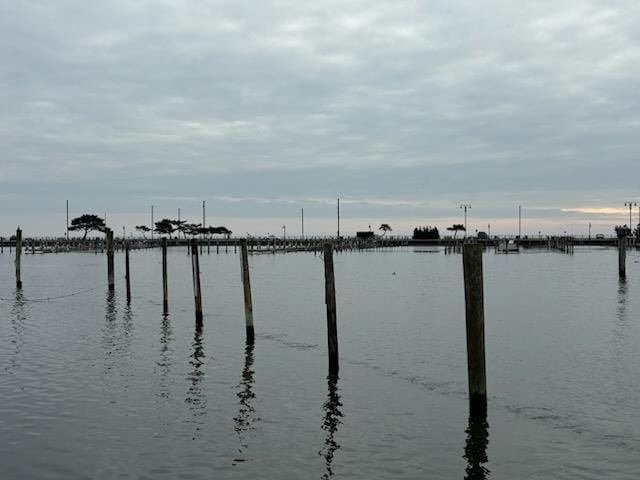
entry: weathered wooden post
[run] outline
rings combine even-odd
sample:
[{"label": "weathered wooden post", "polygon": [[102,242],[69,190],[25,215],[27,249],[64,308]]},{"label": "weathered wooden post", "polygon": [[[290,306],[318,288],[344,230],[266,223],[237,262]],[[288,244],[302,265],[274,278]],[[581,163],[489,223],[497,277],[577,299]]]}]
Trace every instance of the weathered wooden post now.
[{"label": "weathered wooden post", "polygon": [[192,274],[193,280],[196,324],[198,325],[202,324],[203,317],[202,306],[202,298],[200,280],[198,249],[197,240],[192,238],[191,243]]},{"label": "weathered wooden post", "polygon": [[255,337],[253,319],[252,299],[250,281],[248,258],[247,239],[240,239],[241,247],[241,254],[240,258],[241,262],[241,273],[244,295],[244,303],[246,326],[246,336],[247,342],[253,342]]},{"label": "weathered wooden post", "polygon": [[162,271],[163,293],[163,313],[166,314],[168,313],[168,280],[167,257],[167,239],[162,237]]},{"label": "weathered wooden post", "polygon": [[131,293],[130,270],[130,248],[129,241],[125,241],[125,268],[126,290],[126,294],[127,304],[131,304]]},{"label": "weathered wooden post", "polygon": [[486,412],[487,407],[484,324],[483,283],[482,250],[479,244],[465,244],[463,248],[463,264],[465,299],[468,376],[470,411],[472,415]]},{"label": "weathered wooden post", "polygon": [[108,290],[111,292],[115,290],[114,267],[114,255],[113,232],[111,229],[107,229],[106,232],[107,265],[108,281]]},{"label": "weathered wooden post", "polygon": [[325,291],[325,300],[327,316],[328,349],[329,361],[329,369],[330,373],[337,373],[339,369],[338,342],[337,331],[336,301],[335,292],[335,281],[333,259],[333,243],[327,242],[324,246]]},{"label": "weathered wooden post", "polygon": [[618,255],[619,277],[626,277],[626,238],[618,238]]},{"label": "weathered wooden post", "polygon": [[15,252],[16,256],[15,259],[16,281],[16,285],[17,289],[22,289],[21,272],[21,264],[22,242],[22,231],[19,227],[16,232]]}]

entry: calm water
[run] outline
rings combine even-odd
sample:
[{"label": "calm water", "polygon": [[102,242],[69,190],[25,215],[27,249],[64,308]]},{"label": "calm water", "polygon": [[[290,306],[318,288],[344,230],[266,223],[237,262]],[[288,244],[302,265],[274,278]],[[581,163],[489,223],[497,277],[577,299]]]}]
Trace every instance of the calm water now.
[{"label": "calm water", "polygon": [[[238,256],[233,253],[201,256],[205,319],[202,331],[195,328],[189,258],[183,249],[170,250],[170,315],[162,316],[160,251],[132,251],[132,305],[127,308],[121,279],[113,296],[106,294],[106,257],[84,253],[23,256],[23,293],[14,291],[13,256],[0,254],[0,478],[5,479],[169,479],[254,478],[258,479],[355,478],[636,479],[640,477],[640,257],[634,252],[629,256],[626,283],[617,279],[617,258],[615,250],[577,249],[574,256],[537,251],[515,255],[484,255],[489,408],[487,422],[468,422],[466,395],[466,365],[461,256],[430,252],[427,248],[407,248],[388,251],[335,254],[341,370],[339,379],[327,378],[326,337],[322,262],[312,254],[257,255],[250,258],[257,337],[254,347],[246,347]],[[100,288],[56,301],[36,302],[28,300],[67,294],[96,286]],[[122,276],[123,255],[116,254],[117,275]]]}]

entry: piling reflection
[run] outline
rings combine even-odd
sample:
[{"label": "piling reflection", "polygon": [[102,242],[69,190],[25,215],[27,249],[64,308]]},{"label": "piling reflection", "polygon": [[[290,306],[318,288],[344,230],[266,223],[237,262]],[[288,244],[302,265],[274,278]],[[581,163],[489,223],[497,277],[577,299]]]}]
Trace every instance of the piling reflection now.
[{"label": "piling reflection", "polygon": [[22,348],[25,325],[27,315],[25,311],[25,301],[23,293],[20,289],[15,289],[15,299],[12,306],[11,313],[11,326],[13,331],[11,341],[13,348],[10,365],[7,369],[8,373],[11,373],[19,368],[20,364],[20,357]]},{"label": "piling reflection", "polygon": [[470,416],[467,430],[465,432],[467,435],[463,456],[467,462],[465,480],[485,480],[489,476],[489,470],[484,466],[488,461],[487,452],[487,448],[489,441],[488,424],[486,415]]},{"label": "piling reflection", "polygon": [[619,277],[618,284],[617,304],[616,311],[616,317],[623,325],[626,321],[627,299],[627,282],[625,277]]},{"label": "piling reflection", "polygon": [[171,354],[172,350],[171,346],[172,342],[172,331],[171,324],[169,320],[169,314],[163,314],[162,317],[160,332],[160,357],[157,363],[160,370],[160,397],[165,398],[169,398],[170,394],[169,385],[169,381],[171,361]]},{"label": "piling reflection", "polygon": [[204,361],[204,344],[202,336],[203,330],[203,326],[201,322],[196,322],[194,338],[192,344],[193,352],[189,362],[192,368],[188,376],[188,378],[191,384],[188,390],[185,400],[194,418],[196,425],[195,432],[193,438],[194,440],[201,430],[202,420],[199,418],[206,414],[206,398],[204,394],[202,383],[204,379],[205,374],[202,368]]},{"label": "piling reflection", "polygon": [[255,393],[253,392],[254,376],[253,364],[254,362],[254,342],[247,342],[245,350],[245,360],[244,367],[242,371],[241,380],[237,387],[238,389],[237,395],[239,399],[239,404],[238,413],[234,420],[235,425],[234,427],[240,441],[240,445],[237,458],[235,458],[232,464],[237,466],[237,463],[249,460],[246,456],[246,451],[248,448],[247,437],[255,430],[254,423],[260,420],[256,415],[252,403],[255,398]]},{"label": "piling reflection", "polygon": [[324,457],[326,467],[326,471],[321,478],[326,479],[334,475],[332,464],[335,453],[340,447],[335,437],[339,426],[342,422],[343,413],[340,409],[342,406],[338,392],[337,383],[339,378],[337,374],[329,374],[327,378],[328,380],[328,393],[327,400],[322,407],[325,412],[325,416],[322,428],[327,434],[324,447],[320,450],[319,454]]}]

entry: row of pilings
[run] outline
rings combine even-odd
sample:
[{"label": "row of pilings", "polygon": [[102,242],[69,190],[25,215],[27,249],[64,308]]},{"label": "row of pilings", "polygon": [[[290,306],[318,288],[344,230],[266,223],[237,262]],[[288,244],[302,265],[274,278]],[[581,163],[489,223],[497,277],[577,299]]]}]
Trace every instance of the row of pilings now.
[{"label": "row of pilings", "polygon": [[[482,260],[483,250],[482,246],[476,243],[465,243],[462,247],[465,303],[469,398],[470,411],[472,415],[486,416],[487,405],[485,360],[483,280]],[[337,375],[339,367],[338,332],[338,320],[336,310],[336,292],[333,256],[334,251],[338,251],[395,246],[392,239],[385,239],[384,242],[342,241],[314,241],[304,244],[283,242],[282,247],[284,251],[320,251],[323,257],[325,284],[325,299],[327,326],[327,347],[329,370],[330,375]],[[255,341],[254,313],[252,303],[249,264],[249,239],[239,239],[233,246],[240,247],[240,266],[244,297],[246,340],[249,345]],[[196,239],[190,239],[188,252],[191,259],[196,329],[202,329],[204,320],[199,255],[204,245]],[[115,291],[115,251],[117,243],[111,230],[107,228],[103,247],[106,251],[107,267],[107,287],[110,292]],[[131,304],[131,266],[130,252],[132,248],[151,248],[155,246],[126,240],[121,244],[125,259],[125,276],[127,304]],[[162,253],[163,310],[167,314],[169,304],[167,282],[167,251],[169,240],[165,238],[158,240]],[[18,228],[13,244],[16,254],[16,288],[22,290],[21,271],[21,259],[23,244],[22,231]],[[256,254],[265,249],[256,248],[252,251]],[[265,245],[273,251],[275,243]]]}]

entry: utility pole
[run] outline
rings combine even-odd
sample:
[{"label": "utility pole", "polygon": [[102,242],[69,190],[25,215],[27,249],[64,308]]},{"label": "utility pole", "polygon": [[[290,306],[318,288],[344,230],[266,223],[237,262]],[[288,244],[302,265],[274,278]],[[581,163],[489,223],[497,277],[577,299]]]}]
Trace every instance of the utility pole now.
[{"label": "utility pole", "polygon": [[591,238],[591,229],[592,225],[591,222],[589,222],[588,227],[588,232],[589,230],[588,236],[589,241]]},{"label": "utility pole", "polygon": [[337,237],[339,240],[340,236],[340,200],[338,197],[337,202]]},{"label": "utility pole", "polygon": [[632,201],[631,201],[623,203],[626,207],[627,205],[629,209],[629,228],[632,229],[632,208],[633,206],[637,206],[637,203]]},{"label": "utility pole", "polygon": [[282,226],[283,232],[283,241],[286,241],[286,226],[284,225]]},{"label": "utility pole", "polygon": [[66,237],[67,243],[69,240],[69,202],[70,201],[66,200]]},{"label": "utility pole", "polygon": [[202,206],[202,227],[205,228],[205,202],[203,199]]},{"label": "utility pole", "polygon": [[518,237],[520,240],[521,236],[521,206],[519,206],[518,209]]},{"label": "utility pole", "polygon": [[153,241],[154,233],[154,207],[155,206],[151,205],[151,241]]},{"label": "utility pole", "polygon": [[464,209],[464,222],[465,232],[465,236],[466,238],[467,228],[467,210],[472,208],[470,204],[461,204],[459,208]]},{"label": "utility pole", "polygon": [[305,209],[301,208],[301,234],[303,241],[305,236],[304,231],[304,210]]},{"label": "utility pole", "polygon": [[491,235],[490,224],[488,224],[488,237],[491,238]]}]

